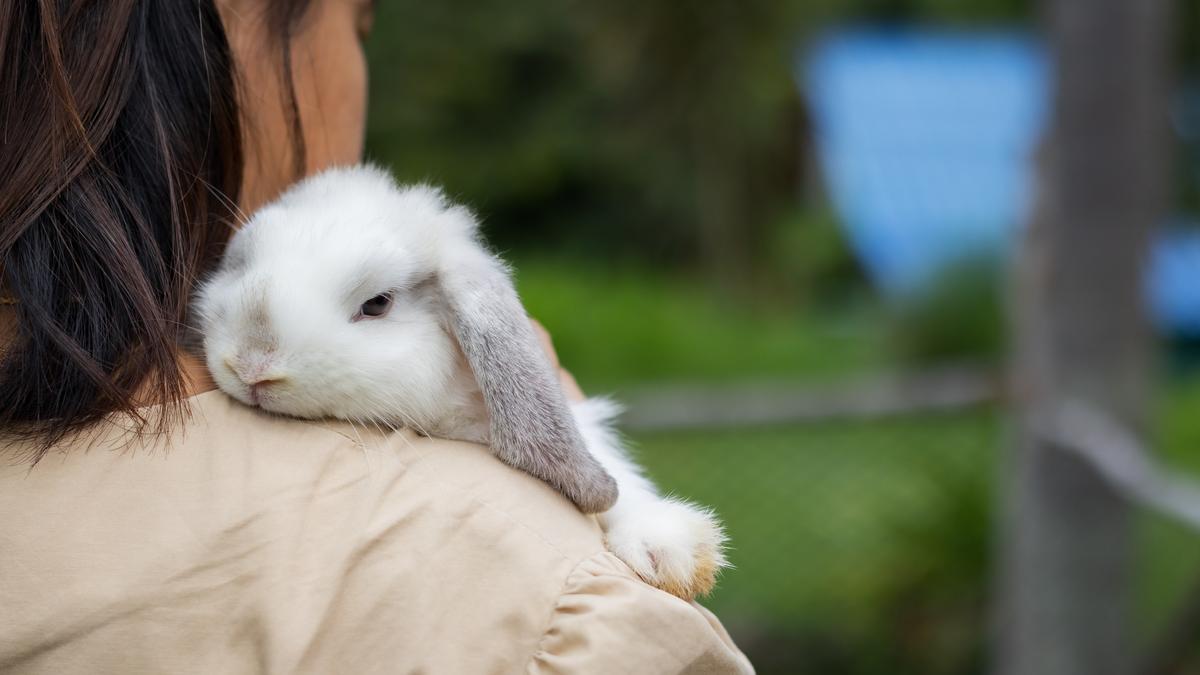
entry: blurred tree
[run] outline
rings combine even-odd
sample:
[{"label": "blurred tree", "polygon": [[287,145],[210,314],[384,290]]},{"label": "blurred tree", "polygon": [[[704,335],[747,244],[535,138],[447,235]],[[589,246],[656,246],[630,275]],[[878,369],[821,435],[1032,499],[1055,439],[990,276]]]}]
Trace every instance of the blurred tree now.
[{"label": "blurred tree", "polygon": [[588,3],[581,15],[590,63],[604,90],[608,122],[624,165],[638,167],[638,184],[648,191],[661,190],[666,175],[678,183],[676,189],[661,195],[646,194],[653,201],[674,197],[680,201],[672,206],[680,231],[693,233],[694,245],[710,274],[729,289],[756,277],[755,263],[764,257],[765,228],[792,198],[798,144],[794,132],[799,108],[792,80],[790,55],[797,16],[795,8],[776,0],[720,0],[682,5],[674,0],[611,0]]},{"label": "blurred tree", "polygon": [[727,284],[754,277],[754,262],[761,257],[765,230],[794,198],[798,107],[789,58],[796,20],[795,3],[747,0],[682,5],[668,0],[551,2],[547,0],[453,0],[435,5],[399,0],[381,4],[377,37],[370,46],[374,95],[369,153],[392,163],[403,178],[439,181],[486,212],[499,242],[526,246],[575,244],[582,251],[603,250],[677,262],[698,258]]},{"label": "blurred tree", "polygon": [[1033,0],[818,0],[808,3],[811,18],[821,18],[827,20],[847,19],[877,22],[910,22],[970,24],[1025,21],[1029,19],[1033,8]]},{"label": "blurred tree", "polygon": [[590,205],[575,203],[580,183],[586,183],[598,162],[589,148],[596,119],[592,88],[586,84],[566,5],[548,0],[451,0],[436,3],[393,0],[379,3],[376,32],[369,46],[372,83],[368,155],[391,164],[401,179],[429,180],[445,185],[453,195],[477,206],[505,231],[539,237],[546,225],[568,205],[586,213]]},{"label": "blurred tree", "polygon": [[1168,0],[1048,0],[1048,18],[1056,71],[1050,129],[1043,149],[1035,212],[1019,259],[1015,303],[1016,335],[1017,429],[1009,483],[999,595],[997,666],[999,673],[1018,675],[1118,675],[1131,668],[1130,602],[1131,552],[1129,506],[1082,457],[1046,440],[1047,426],[1065,403],[1083,402],[1137,433],[1145,429],[1149,378],[1149,331],[1142,299],[1142,269],[1151,230],[1164,214],[1167,189],[1166,121]]}]

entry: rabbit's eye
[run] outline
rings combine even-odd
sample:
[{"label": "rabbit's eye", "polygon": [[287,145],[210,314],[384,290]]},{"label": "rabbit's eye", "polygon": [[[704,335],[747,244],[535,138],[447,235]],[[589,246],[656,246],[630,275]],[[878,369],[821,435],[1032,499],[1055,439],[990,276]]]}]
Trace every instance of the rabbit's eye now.
[{"label": "rabbit's eye", "polygon": [[392,295],[389,293],[383,293],[373,297],[362,304],[360,308],[360,312],[363,317],[380,317],[387,313],[391,306],[392,302]]}]

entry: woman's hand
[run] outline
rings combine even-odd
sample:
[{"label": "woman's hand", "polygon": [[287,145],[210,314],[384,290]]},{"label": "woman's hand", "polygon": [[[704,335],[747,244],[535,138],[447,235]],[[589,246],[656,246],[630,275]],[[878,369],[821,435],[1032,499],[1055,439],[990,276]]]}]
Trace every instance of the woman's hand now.
[{"label": "woman's hand", "polygon": [[560,365],[550,334],[537,320],[529,319],[541,342],[544,350],[558,374],[561,385],[566,396],[571,401],[583,401],[585,397],[574,377]]}]

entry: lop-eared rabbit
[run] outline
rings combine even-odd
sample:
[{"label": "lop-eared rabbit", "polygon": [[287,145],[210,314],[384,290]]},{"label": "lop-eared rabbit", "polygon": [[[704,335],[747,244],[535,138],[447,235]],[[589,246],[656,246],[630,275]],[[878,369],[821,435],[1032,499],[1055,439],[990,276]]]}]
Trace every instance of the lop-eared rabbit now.
[{"label": "lop-eared rabbit", "polygon": [[335,417],[355,422],[407,427],[426,435],[486,444],[499,459],[548,483],[587,513],[597,513],[609,549],[649,583],[685,599],[709,592],[724,564],[722,528],[709,510],[660,494],[629,457],[609,423],[617,407],[605,398],[569,403],[519,301],[506,265],[481,243],[476,218],[466,208],[449,202],[440,190],[424,185],[397,186],[388,174],[369,165],[330,170],[302,181],[254,215],[232,238],[217,272],[200,287],[196,305],[208,366],[219,388],[242,402],[272,412],[305,418]]}]

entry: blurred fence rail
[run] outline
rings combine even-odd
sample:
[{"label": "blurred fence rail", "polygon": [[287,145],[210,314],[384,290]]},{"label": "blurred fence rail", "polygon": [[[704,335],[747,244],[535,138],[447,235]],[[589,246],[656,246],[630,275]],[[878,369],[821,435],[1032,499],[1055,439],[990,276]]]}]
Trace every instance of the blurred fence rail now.
[{"label": "blurred fence rail", "polygon": [[[1149,508],[1191,529],[1193,533],[1200,534],[1200,484],[1195,478],[1162,466],[1135,433],[1110,417],[1083,403],[1071,401],[1049,415],[1041,424],[1041,432],[1050,443],[1081,458],[1117,492],[1132,504]],[[1155,640],[1139,662],[1136,672],[1154,675],[1185,672],[1187,658],[1195,646],[1195,636],[1200,630],[1200,585],[1195,585],[1183,597],[1161,636]]]},{"label": "blurred fence rail", "polygon": [[660,431],[879,418],[885,416],[954,410],[995,402],[1001,397],[1001,379],[989,370],[971,367],[951,367],[916,373],[897,373],[864,377],[840,383],[826,384],[765,382],[718,386],[677,386],[640,389],[621,395],[628,410],[622,419],[622,426],[631,431]]}]

